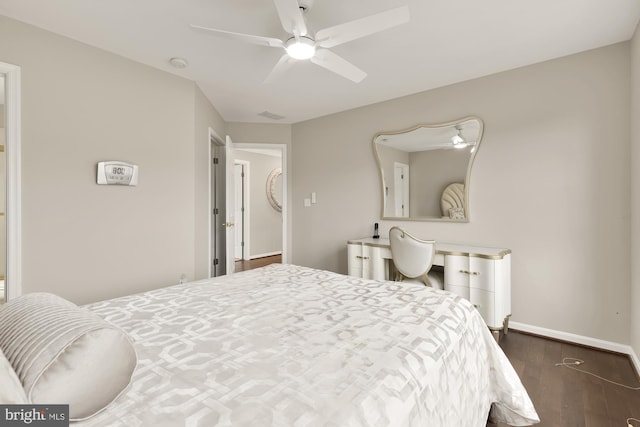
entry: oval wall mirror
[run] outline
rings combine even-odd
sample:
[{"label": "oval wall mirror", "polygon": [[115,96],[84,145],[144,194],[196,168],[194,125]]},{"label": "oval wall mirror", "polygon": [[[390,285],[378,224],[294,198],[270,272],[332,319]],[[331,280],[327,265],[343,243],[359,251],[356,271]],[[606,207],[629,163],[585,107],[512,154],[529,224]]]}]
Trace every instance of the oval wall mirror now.
[{"label": "oval wall mirror", "polygon": [[279,167],[272,170],[269,175],[267,179],[266,187],[267,197],[269,202],[273,208],[279,212],[282,212],[282,169],[283,168]]},{"label": "oval wall mirror", "polygon": [[470,176],[473,161],[478,151],[483,133],[483,123],[478,117],[466,117],[452,122],[430,125],[418,125],[406,130],[380,132],[374,136],[373,147],[380,173],[382,196],[382,219],[469,222],[469,198]]}]

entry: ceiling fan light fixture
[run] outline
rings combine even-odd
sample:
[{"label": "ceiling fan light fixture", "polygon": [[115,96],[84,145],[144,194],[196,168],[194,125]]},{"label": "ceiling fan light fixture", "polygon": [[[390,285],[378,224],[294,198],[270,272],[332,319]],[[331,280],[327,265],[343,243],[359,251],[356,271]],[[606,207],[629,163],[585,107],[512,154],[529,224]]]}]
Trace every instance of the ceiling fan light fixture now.
[{"label": "ceiling fan light fixture", "polygon": [[466,146],[466,144],[463,138],[459,135],[456,135],[451,138],[452,142],[453,145],[458,148],[462,148],[462,147]]},{"label": "ceiling fan light fixture", "polygon": [[304,60],[312,58],[315,54],[315,42],[311,39],[307,37],[299,37],[298,39],[294,38],[287,40],[286,45],[286,50],[288,55],[292,58],[299,60]]},{"label": "ceiling fan light fixture", "polygon": [[456,148],[464,148],[468,146],[468,145],[465,140],[464,140],[460,134],[461,130],[457,125],[456,127],[457,133],[451,139],[452,145]]}]

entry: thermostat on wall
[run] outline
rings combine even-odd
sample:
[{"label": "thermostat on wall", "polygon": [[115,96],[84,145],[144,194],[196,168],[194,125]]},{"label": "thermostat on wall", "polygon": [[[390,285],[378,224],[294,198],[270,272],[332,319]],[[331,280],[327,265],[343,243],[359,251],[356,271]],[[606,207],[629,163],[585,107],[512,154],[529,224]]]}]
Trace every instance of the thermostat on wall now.
[{"label": "thermostat on wall", "polygon": [[119,161],[106,161],[98,163],[97,174],[97,184],[108,185],[121,185],[136,186],[138,182],[138,167],[139,166]]}]

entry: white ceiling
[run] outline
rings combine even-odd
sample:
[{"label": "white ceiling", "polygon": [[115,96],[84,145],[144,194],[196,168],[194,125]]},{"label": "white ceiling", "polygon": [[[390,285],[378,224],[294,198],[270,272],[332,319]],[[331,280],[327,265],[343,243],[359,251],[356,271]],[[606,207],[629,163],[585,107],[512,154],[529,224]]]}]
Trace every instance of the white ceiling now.
[{"label": "white ceiling", "polygon": [[[317,0],[305,16],[310,32],[408,4],[411,18],[407,24],[332,48],[334,52],[369,74],[361,83],[354,83],[308,62],[297,63],[281,80],[271,84],[262,83],[282,54],[281,50],[219,38],[193,31],[190,24],[283,39],[287,37],[281,25],[272,0],[0,0],[0,14],[52,31],[148,65],[194,80],[226,121],[293,123],[466,80],[630,39],[640,16],[640,0]],[[173,69],[168,61],[172,57],[184,57],[190,65],[182,70]],[[257,115],[264,111],[284,116],[280,121]]]}]

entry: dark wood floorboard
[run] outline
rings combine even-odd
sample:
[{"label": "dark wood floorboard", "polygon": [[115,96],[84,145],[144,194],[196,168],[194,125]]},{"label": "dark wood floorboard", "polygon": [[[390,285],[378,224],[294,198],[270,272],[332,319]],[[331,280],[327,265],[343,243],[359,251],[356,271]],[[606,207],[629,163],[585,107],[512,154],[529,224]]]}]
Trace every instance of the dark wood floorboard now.
[{"label": "dark wood floorboard", "polygon": [[235,271],[237,272],[249,270],[265,266],[274,263],[281,263],[282,255],[276,255],[248,260],[236,260],[235,265]]},{"label": "dark wood floorboard", "polygon": [[[640,387],[640,382],[627,356],[557,341],[514,331],[510,331],[507,335],[502,337],[500,345],[514,367],[531,398],[541,419],[540,427],[625,427],[628,417],[640,418],[640,390],[629,390],[606,382],[590,375],[554,365],[566,357],[578,358],[585,361],[579,368],[608,379],[635,387]],[[487,423],[492,427],[508,427],[508,425]],[[631,424],[640,427],[640,423]]]}]

